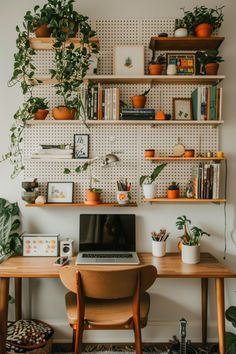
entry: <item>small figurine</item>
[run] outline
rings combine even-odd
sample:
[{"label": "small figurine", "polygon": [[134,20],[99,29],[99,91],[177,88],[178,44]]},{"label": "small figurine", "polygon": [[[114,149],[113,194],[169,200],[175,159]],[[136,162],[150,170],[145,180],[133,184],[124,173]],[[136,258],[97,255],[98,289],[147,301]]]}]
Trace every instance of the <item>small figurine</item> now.
[{"label": "small figurine", "polygon": [[188,198],[193,198],[193,187],[192,182],[190,179],[187,184],[185,194],[187,199]]}]

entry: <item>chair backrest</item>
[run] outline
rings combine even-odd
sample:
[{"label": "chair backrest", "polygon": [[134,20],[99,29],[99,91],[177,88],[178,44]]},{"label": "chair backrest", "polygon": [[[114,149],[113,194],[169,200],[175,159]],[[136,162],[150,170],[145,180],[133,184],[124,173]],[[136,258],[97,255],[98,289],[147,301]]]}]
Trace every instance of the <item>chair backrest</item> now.
[{"label": "chair backrest", "polygon": [[76,280],[79,275],[82,282],[83,288],[83,296],[99,299],[115,299],[129,297],[133,296],[137,285],[138,274],[140,274],[140,292],[143,293],[153,284],[157,276],[157,271],[155,267],[151,265],[145,265],[143,266],[136,266],[131,268],[119,269],[115,269],[115,268],[107,270],[101,269],[90,269],[92,268],[80,269],[75,266],[65,266],[60,269],[60,277],[63,284],[71,291],[75,293],[77,292],[77,284]]}]

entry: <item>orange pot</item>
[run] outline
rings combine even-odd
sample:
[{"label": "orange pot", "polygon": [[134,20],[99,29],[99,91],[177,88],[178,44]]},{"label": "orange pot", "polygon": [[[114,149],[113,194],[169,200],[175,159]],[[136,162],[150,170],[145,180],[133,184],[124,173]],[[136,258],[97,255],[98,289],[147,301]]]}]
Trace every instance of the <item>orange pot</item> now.
[{"label": "orange pot", "polygon": [[200,24],[195,27],[195,33],[196,37],[201,37],[203,38],[210,37],[213,31],[213,29],[212,25],[205,23],[201,24]]},{"label": "orange pot", "polygon": [[70,109],[64,106],[59,106],[61,107],[54,108],[52,112],[53,118],[57,120],[73,120],[75,115],[76,110],[74,109]]},{"label": "orange pot", "polygon": [[153,149],[146,149],[144,152],[144,156],[147,157],[154,157],[155,153],[155,150]]},{"label": "orange pot", "polygon": [[101,203],[101,199],[100,198],[101,192],[98,192],[92,191],[88,189],[88,190],[85,191],[86,198],[85,203],[85,204],[92,205],[100,204]]},{"label": "orange pot", "polygon": [[209,63],[205,65],[206,76],[207,75],[217,75],[219,67],[219,63]]},{"label": "orange pot", "polygon": [[35,36],[38,37],[50,37],[52,32],[52,29],[48,27],[48,25],[46,24],[44,24],[40,26],[34,30]]},{"label": "orange pot", "polygon": [[146,96],[138,95],[134,96],[133,95],[132,100],[133,108],[144,108],[146,103]]},{"label": "orange pot", "polygon": [[184,155],[184,157],[194,157],[195,150],[193,149],[186,149]]},{"label": "orange pot", "polygon": [[165,120],[165,113],[162,111],[157,111],[155,115],[155,120]]},{"label": "orange pot", "polygon": [[35,113],[34,118],[36,120],[45,120],[49,112],[48,110],[44,109],[37,109],[39,110]]},{"label": "orange pot", "polygon": [[161,75],[163,71],[163,65],[161,64],[149,64],[148,70],[149,68],[149,74],[152,75]]},{"label": "orange pot", "polygon": [[172,199],[180,198],[179,197],[179,190],[167,190],[167,198]]}]

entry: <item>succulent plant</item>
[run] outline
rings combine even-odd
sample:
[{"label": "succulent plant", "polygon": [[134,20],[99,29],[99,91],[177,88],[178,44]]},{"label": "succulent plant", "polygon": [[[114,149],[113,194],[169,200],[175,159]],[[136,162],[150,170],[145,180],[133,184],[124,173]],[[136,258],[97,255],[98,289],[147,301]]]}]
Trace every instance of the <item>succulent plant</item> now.
[{"label": "succulent plant", "polygon": [[173,181],[172,183],[168,188],[168,190],[179,190],[179,183],[177,183]]}]

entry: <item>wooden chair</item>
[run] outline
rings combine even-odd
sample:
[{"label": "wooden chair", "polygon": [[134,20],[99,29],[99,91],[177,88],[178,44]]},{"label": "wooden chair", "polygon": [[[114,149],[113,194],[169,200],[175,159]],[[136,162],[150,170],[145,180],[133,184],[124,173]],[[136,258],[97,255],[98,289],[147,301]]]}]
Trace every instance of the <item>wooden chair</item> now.
[{"label": "wooden chair", "polygon": [[68,318],[74,334],[75,342],[75,354],[82,354],[82,338],[84,330],[103,329],[133,329],[135,336],[135,348],[137,354],[142,354],[141,328],[146,327],[150,303],[150,296],[146,291],[153,283],[157,276],[157,271],[155,267],[151,265],[137,266],[130,268],[115,268],[107,270],[95,268],[92,266],[78,270],[76,266],[66,266],[61,268],[60,273],[61,282],[71,291],[66,294],[66,306]]}]

